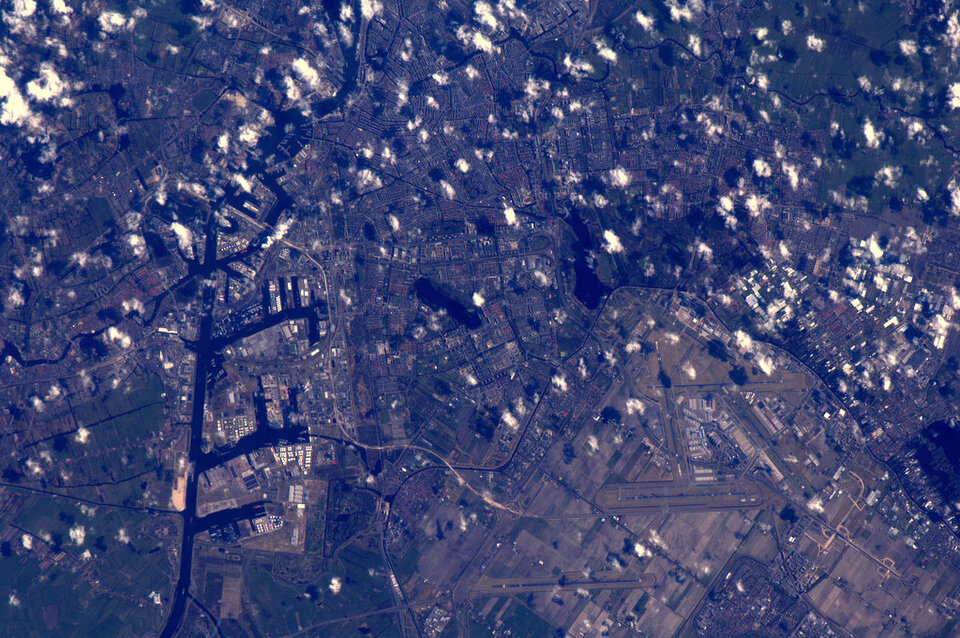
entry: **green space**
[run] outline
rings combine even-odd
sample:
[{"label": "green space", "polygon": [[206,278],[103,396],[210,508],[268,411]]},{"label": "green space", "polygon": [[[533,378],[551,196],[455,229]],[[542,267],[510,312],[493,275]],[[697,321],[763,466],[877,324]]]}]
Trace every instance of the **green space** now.
[{"label": "green space", "polygon": [[[533,638],[553,636],[556,630],[546,621],[525,606],[514,600],[502,597],[499,601],[506,601],[507,609],[503,612],[501,603],[496,604],[486,616],[476,616],[471,619],[469,630],[471,636],[481,636],[502,635],[509,630],[513,636],[521,636]],[[487,604],[490,598],[481,598],[474,602],[473,608],[475,613]]]},{"label": "green space", "polygon": [[173,573],[170,557],[164,551],[151,551],[158,547],[158,540],[150,534],[159,520],[139,513],[101,507],[90,508],[71,501],[39,495],[31,495],[21,500],[15,535],[0,551],[0,600],[0,634],[12,636],[69,636],[146,635],[156,631],[161,619],[162,607],[154,602],[153,595],[168,602]]},{"label": "green space", "polygon": [[[317,574],[311,583],[305,586],[291,584],[279,579],[271,568],[262,564],[251,565],[244,574],[245,592],[251,619],[262,636],[281,636],[296,632],[299,628],[327,622],[330,629],[336,628],[337,632],[328,635],[355,635],[365,623],[370,627],[376,626],[385,628],[396,623],[396,616],[391,612],[369,615],[373,611],[389,609],[393,602],[385,569],[379,554],[360,540],[341,550],[327,568]],[[389,633],[373,635],[394,635]]]}]

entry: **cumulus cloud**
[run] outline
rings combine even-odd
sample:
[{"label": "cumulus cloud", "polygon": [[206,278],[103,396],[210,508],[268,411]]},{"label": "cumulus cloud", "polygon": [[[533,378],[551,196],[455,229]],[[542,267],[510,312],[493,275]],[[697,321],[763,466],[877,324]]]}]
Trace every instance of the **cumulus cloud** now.
[{"label": "cumulus cloud", "polygon": [[107,341],[115,343],[125,349],[131,347],[132,343],[131,337],[114,326],[107,327],[107,329],[105,334]]},{"label": "cumulus cloud", "polygon": [[807,48],[813,51],[818,52],[822,52],[825,47],[825,41],[814,34],[809,34],[806,39]]},{"label": "cumulus cloud", "polygon": [[48,102],[62,95],[66,89],[67,85],[60,77],[51,63],[47,62],[43,62],[40,66],[40,74],[38,78],[30,81],[27,85],[27,93],[31,98],[40,102]]},{"label": "cumulus cloud", "polygon": [[342,580],[338,577],[333,577],[330,582],[328,586],[331,592],[336,595],[341,591],[342,587]]},{"label": "cumulus cloud", "polygon": [[558,373],[552,377],[551,381],[553,386],[554,386],[562,392],[566,392],[568,389],[568,384],[565,377],[562,373]]},{"label": "cumulus cloud", "polygon": [[0,124],[8,126],[21,126],[38,123],[14,80],[8,76],[4,67],[0,65],[0,100],[2,104],[0,108]]},{"label": "cumulus cloud", "polygon": [[625,406],[629,415],[638,414],[643,415],[645,411],[645,404],[640,400],[633,397],[626,399]]},{"label": "cumulus cloud", "polygon": [[652,31],[655,25],[655,21],[653,17],[644,13],[640,9],[635,13],[634,18],[638,25],[646,31]]},{"label": "cumulus cloud", "polygon": [[947,99],[951,110],[960,108],[960,82],[956,82],[951,84],[948,89]]},{"label": "cumulus cloud", "polygon": [[181,250],[186,251],[192,247],[193,237],[192,231],[181,223],[179,222],[174,222],[170,225],[170,229],[174,232]]},{"label": "cumulus cloud", "polygon": [[364,19],[369,20],[379,15],[383,12],[383,4],[378,0],[361,0],[361,14]]},{"label": "cumulus cloud", "polygon": [[79,546],[85,542],[85,537],[86,531],[84,526],[77,524],[70,528],[69,532],[69,536],[72,542]]},{"label": "cumulus cloud", "polygon": [[613,230],[604,230],[603,234],[604,242],[603,247],[604,251],[610,254],[620,253],[624,252],[624,248],[620,239]]},{"label": "cumulus cloud", "polygon": [[301,57],[293,60],[292,67],[295,73],[299,76],[301,80],[308,84],[313,89],[318,88],[320,83],[320,77],[318,72],[310,64],[305,58]]},{"label": "cumulus cloud", "polygon": [[866,118],[864,122],[862,131],[868,147],[872,149],[878,149],[885,138],[884,132],[877,130],[869,118]]},{"label": "cumulus cloud", "polygon": [[135,25],[136,21],[134,17],[127,18],[123,14],[113,11],[103,11],[98,17],[98,21],[102,32],[113,34],[121,31],[130,29]]},{"label": "cumulus cloud", "polygon": [[772,171],[770,165],[766,161],[761,158],[756,158],[753,163],[753,169],[755,174],[759,177],[767,178],[772,175]]},{"label": "cumulus cloud", "polygon": [[600,39],[594,41],[595,48],[596,46],[598,56],[607,61],[612,63],[616,63],[618,54],[609,47],[609,45]]},{"label": "cumulus cloud", "polygon": [[623,167],[618,166],[609,171],[609,176],[611,185],[621,188],[625,188],[630,185],[631,179],[629,174]]},{"label": "cumulus cloud", "polygon": [[444,180],[440,180],[440,185],[444,195],[448,199],[452,199],[456,196],[456,192],[452,185],[448,181]]},{"label": "cumulus cloud", "polygon": [[286,235],[295,222],[295,218],[290,217],[281,221],[275,226],[274,230],[266,239],[262,245],[264,249],[270,248],[275,243],[282,240]]}]

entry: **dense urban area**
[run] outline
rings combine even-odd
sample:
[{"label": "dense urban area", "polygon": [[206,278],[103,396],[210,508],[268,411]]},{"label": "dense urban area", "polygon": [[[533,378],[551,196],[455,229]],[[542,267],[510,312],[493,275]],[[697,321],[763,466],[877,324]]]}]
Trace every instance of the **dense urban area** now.
[{"label": "dense urban area", "polygon": [[722,0],[3,0],[0,21],[0,636],[318,637],[944,637],[960,635],[960,12],[955,0]]}]

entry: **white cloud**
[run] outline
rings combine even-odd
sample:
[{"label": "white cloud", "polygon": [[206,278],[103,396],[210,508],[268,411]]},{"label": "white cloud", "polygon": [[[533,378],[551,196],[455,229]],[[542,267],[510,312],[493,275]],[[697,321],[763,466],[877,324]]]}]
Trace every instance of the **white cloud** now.
[{"label": "white cloud", "polygon": [[146,245],[144,237],[141,234],[133,233],[127,236],[127,243],[132,249],[135,256],[139,257],[146,254]]},{"label": "white cloud", "polygon": [[[684,20],[690,21],[693,20],[693,12],[689,2],[682,5],[676,0],[666,0],[665,5],[669,10],[672,21],[677,22]],[[698,3],[702,8],[702,2]]]},{"label": "white cloud", "polygon": [[79,546],[84,544],[85,539],[85,535],[86,531],[84,526],[77,524],[70,528],[69,532],[69,536],[72,542]]},{"label": "white cloud", "polygon": [[132,345],[132,341],[131,337],[114,326],[111,326],[107,328],[105,335],[107,340],[110,342],[116,343],[125,349],[130,347]]},{"label": "white cloud", "polygon": [[448,199],[453,199],[457,193],[450,183],[445,180],[440,180],[440,185],[444,195]]},{"label": "white cloud", "polygon": [[783,172],[791,186],[792,190],[797,191],[800,181],[798,169],[795,165],[784,162],[782,164]]},{"label": "white cloud", "polygon": [[125,315],[131,312],[137,312],[142,315],[145,313],[145,307],[142,301],[137,298],[132,298],[128,300],[124,300],[121,304],[121,307]]},{"label": "white cloud", "polygon": [[767,210],[771,208],[771,204],[767,198],[752,193],[746,198],[745,203],[746,206],[751,215],[755,217]]},{"label": "white cloud", "polygon": [[332,593],[336,595],[341,591],[342,587],[342,580],[338,577],[333,577],[330,582],[328,587]]},{"label": "white cloud", "polygon": [[565,377],[566,376],[561,373],[553,376],[551,380],[552,384],[562,392],[566,392],[568,389],[568,384]]},{"label": "white cloud", "polygon": [[66,88],[66,85],[56,72],[52,64],[48,62],[43,62],[40,66],[40,77],[30,81],[27,85],[27,92],[29,96],[38,101],[43,102],[47,102],[61,95]]},{"label": "white cloud", "polygon": [[361,0],[361,14],[365,20],[369,20],[376,16],[381,14],[383,10],[383,4],[378,0]]},{"label": "white cloud", "polygon": [[177,238],[178,244],[181,250],[186,251],[191,248],[193,240],[193,234],[191,230],[179,222],[173,222],[169,228],[173,231]]},{"label": "white cloud", "polygon": [[944,37],[952,49],[956,49],[960,44],[960,20],[958,17],[957,13],[953,13],[950,17],[947,24],[947,29]]},{"label": "white cloud", "polygon": [[634,17],[636,22],[646,31],[652,31],[655,25],[655,21],[653,17],[646,14],[639,10],[634,14]]},{"label": "white cloud", "polygon": [[20,20],[31,17],[36,12],[36,4],[35,0],[13,0],[12,7],[12,17]]},{"label": "white cloud", "polygon": [[317,89],[320,83],[320,77],[318,72],[310,64],[305,58],[301,57],[294,60],[292,64],[292,68],[297,75],[313,89]]},{"label": "white cloud", "polygon": [[604,41],[597,39],[593,42],[597,50],[597,54],[603,59],[612,63],[616,63],[617,59],[617,55]]},{"label": "white cloud", "polygon": [[253,188],[252,183],[243,175],[238,173],[233,176],[233,182],[240,186],[242,190],[248,193],[251,193]]},{"label": "white cloud", "polygon": [[761,355],[757,355],[756,360],[757,366],[762,370],[765,375],[770,376],[774,372],[774,368],[771,358]]},{"label": "white cloud", "polygon": [[6,69],[0,66],[0,98],[3,102],[0,114],[0,124],[10,126],[15,125],[19,126],[28,124],[35,125],[37,122],[14,80],[7,75]]},{"label": "white cloud", "polygon": [[474,31],[469,38],[470,43],[477,49],[486,53],[491,54],[494,52],[495,48],[491,39],[480,31]]},{"label": "white cloud", "polygon": [[809,34],[806,39],[807,48],[813,51],[818,52],[822,52],[825,47],[825,41],[814,34]]},{"label": "white cloud", "polygon": [[116,33],[122,30],[129,29],[133,27],[136,21],[134,17],[127,18],[122,14],[115,11],[105,11],[99,15],[98,20],[101,30],[107,33]]},{"label": "white cloud", "polygon": [[485,299],[480,292],[474,292],[472,296],[472,301],[476,307],[482,307],[485,303]]},{"label": "white cloud", "polygon": [[275,227],[273,233],[266,238],[262,245],[264,249],[270,248],[275,242],[282,240],[293,225],[296,218],[290,217],[279,222]]},{"label": "white cloud", "polygon": [[872,149],[878,149],[885,138],[885,136],[883,132],[876,129],[870,119],[868,118],[864,120],[863,129],[863,134],[866,140],[867,146]]},{"label": "white cloud", "polygon": [[610,183],[614,186],[621,188],[625,188],[630,185],[631,179],[630,175],[623,167],[618,166],[609,171]]},{"label": "white cloud", "polygon": [[569,53],[564,56],[563,63],[566,70],[572,75],[577,78],[582,78],[594,72],[594,66],[587,61],[580,59],[573,59]]},{"label": "white cloud", "polygon": [[284,75],[285,95],[288,100],[295,102],[301,99],[302,93],[294,80],[290,76]]},{"label": "white cloud", "polygon": [[603,249],[608,253],[612,254],[625,252],[620,239],[613,230],[604,230],[603,234],[604,240]]},{"label": "white cloud", "polygon": [[6,304],[9,309],[17,309],[21,307],[26,303],[22,293],[18,287],[9,287],[6,299]]},{"label": "white cloud", "polygon": [[951,108],[951,110],[960,108],[960,82],[956,82],[951,84],[948,89],[948,102]]},{"label": "white cloud", "polygon": [[490,4],[481,0],[474,5],[475,20],[482,25],[487,27],[492,30],[496,30],[499,26],[499,22]]},{"label": "white cloud", "polygon": [[890,188],[895,188],[902,177],[903,173],[902,167],[896,166],[883,166],[875,173],[874,179]]},{"label": "white cloud", "polygon": [[771,176],[772,172],[771,168],[767,162],[761,158],[756,158],[753,163],[753,169],[755,173],[758,177],[762,177],[767,178]]},{"label": "white cloud", "polygon": [[626,399],[625,406],[629,415],[638,414],[642,416],[645,412],[645,404],[640,400],[633,397]]}]

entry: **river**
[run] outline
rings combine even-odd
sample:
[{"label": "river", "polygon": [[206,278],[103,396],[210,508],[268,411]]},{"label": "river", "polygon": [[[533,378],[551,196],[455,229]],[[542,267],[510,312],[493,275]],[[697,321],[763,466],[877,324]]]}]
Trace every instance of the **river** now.
[{"label": "river", "polygon": [[[214,289],[205,287],[203,294],[203,307],[197,341],[195,345],[196,362],[189,456],[191,466],[194,470],[189,477],[186,492],[186,508],[182,514],[184,523],[181,543],[179,572],[169,613],[160,634],[160,638],[172,638],[180,628],[189,596],[195,535],[205,529],[196,516],[199,469],[210,462],[211,457],[203,455],[201,447],[206,395],[207,378],[215,352],[227,343],[212,338],[214,324],[213,317]],[[276,224],[284,210],[293,206],[293,200],[279,185],[276,175],[267,171],[267,160],[280,150],[286,158],[296,155],[307,141],[303,131],[307,119],[296,106],[286,110],[271,110],[275,122],[258,143],[256,157],[252,153],[248,159],[248,167],[278,199],[265,221],[268,225]],[[342,47],[345,62],[342,85],[335,96],[311,104],[311,117],[320,118],[342,107],[356,86],[359,63],[356,47],[350,49]],[[201,276],[208,277],[224,263],[216,259],[217,225],[212,214],[206,226],[203,262],[195,265]],[[327,2],[324,6],[331,24],[335,24],[339,13],[339,3]],[[232,457],[231,449],[219,453],[222,458]],[[359,22],[356,26],[355,41],[359,41]],[[252,441],[260,440],[256,438],[245,442],[244,449]]]}]

